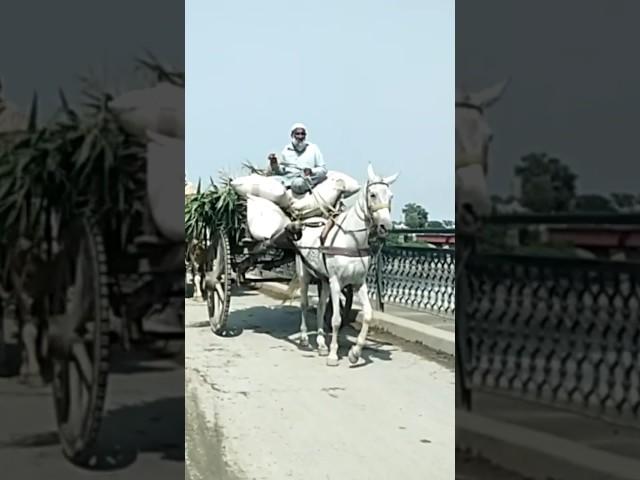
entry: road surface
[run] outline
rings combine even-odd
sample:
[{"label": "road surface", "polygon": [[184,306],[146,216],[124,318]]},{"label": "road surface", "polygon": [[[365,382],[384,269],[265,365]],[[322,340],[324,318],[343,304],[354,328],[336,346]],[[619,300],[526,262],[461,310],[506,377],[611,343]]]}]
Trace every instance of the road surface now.
[{"label": "road surface", "polygon": [[238,290],[233,292],[229,325],[233,331],[228,337],[214,336],[208,327],[206,309],[202,303],[186,300],[186,401],[187,409],[186,448],[187,478],[191,480],[335,480],[386,480],[396,478],[407,480],[451,480],[455,476],[454,389],[453,361],[389,336],[376,335],[368,344],[359,363],[352,368],[345,356],[354,330],[347,329],[350,340],[340,339],[340,366],[330,368],[316,352],[300,350],[295,342],[300,320],[299,309],[250,290]]},{"label": "road surface", "polygon": [[57,435],[50,387],[28,387],[19,383],[16,377],[0,378],[0,477],[13,480],[32,478],[71,480],[90,478],[116,480],[153,478],[157,480],[173,480],[184,477],[184,397],[183,342],[160,349],[125,353],[114,349],[108,387],[106,414],[100,439],[101,462],[98,469],[90,471],[73,466],[63,458]]}]

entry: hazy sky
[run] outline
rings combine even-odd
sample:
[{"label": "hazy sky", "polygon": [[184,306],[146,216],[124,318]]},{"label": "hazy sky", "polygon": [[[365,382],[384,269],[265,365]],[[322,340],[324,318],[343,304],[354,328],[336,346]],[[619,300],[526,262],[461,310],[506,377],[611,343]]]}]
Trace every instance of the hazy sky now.
[{"label": "hazy sky", "polygon": [[507,76],[512,76],[511,86],[501,101],[487,113],[495,136],[490,181],[495,190],[504,191],[508,189],[514,166],[520,156],[533,151],[545,151],[556,155],[578,173],[578,193],[624,191],[640,193],[639,176],[638,133],[640,113],[640,70],[638,60],[640,2],[629,0],[610,2],[595,0],[576,2],[561,2],[546,0],[531,2],[456,0],[456,78],[474,87],[484,87]]},{"label": "hazy sky", "polygon": [[264,167],[269,151],[280,151],[289,140],[289,127],[297,121],[308,126],[309,141],[318,144],[330,169],[342,170],[363,182],[366,178],[367,163],[371,162],[377,172],[387,176],[399,170],[402,174],[394,186],[394,218],[400,218],[402,206],[409,202],[421,203],[429,212],[432,219],[452,219],[454,208],[454,2],[450,0],[368,0],[309,2],[276,0],[268,2],[190,0],[186,5],[187,130],[187,170],[190,180],[217,178],[220,170],[236,175],[244,172],[240,166],[245,159]]},{"label": "hazy sky", "polygon": [[150,0],[112,0],[108,2],[89,2],[82,0],[63,0],[56,2],[25,0],[3,9],[0,33],[0,76],[4,81],[7,98],[21,108],[27,109],[34,89],[39,93],[41,112],[46,116],[59,107],[58,88],[63,88],[70,98],[75,97],[79,89],[78,76],[93,71],[109,85],[124,89],[139,84],[140,79],[134,71],[134,59],[149,49],[164,61],[184,70],[184,2],[173,0],[158,2]]}]

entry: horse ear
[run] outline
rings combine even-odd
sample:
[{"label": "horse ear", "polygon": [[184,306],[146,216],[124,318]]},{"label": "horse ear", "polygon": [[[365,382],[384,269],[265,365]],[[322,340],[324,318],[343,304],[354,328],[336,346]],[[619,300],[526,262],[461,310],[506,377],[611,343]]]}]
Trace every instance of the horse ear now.
[{"label": "horse ear", "polygon": [[368,177],[369,181],[376,181],[377,178],[374,172],[372,165],[369,162],[368,169]]},{"label": "horse ear", "polygon": [[393,184],[396,181],[400,174],[400,172],[398,172],[388,177],[383,178],[383,182],[389,185]]},{"label": "horse ear", "polygon": [[483,108],[487,108],[493,105],[501,98],[511,81],[510,76],[504,80],[486,89],[471,95],[472,103],[480,106]]}]

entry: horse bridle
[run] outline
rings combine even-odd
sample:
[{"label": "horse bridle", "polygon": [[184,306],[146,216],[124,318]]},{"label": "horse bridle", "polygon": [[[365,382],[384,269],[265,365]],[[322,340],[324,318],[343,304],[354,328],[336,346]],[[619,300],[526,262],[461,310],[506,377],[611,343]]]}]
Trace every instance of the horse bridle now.
[{"label": "horse bridle", "polygon": [[[380,210],[386,209],[390,209],[390,202],[379,202],[370,206],[369,199],[369,188],[373,185],[384,185],[389,187],[388,183],[381,181],[377,181],[373,182],[367,181],[365,189],[365,205],[366,211],[364,212],[365,218],[365,223],[368,219],[372,224],[374,219],[373,216],[374,213]],[[346,230],[340,225],[336,223],[335,225],[344,233],[354,233],[364,231],[368,231],[373,230],[373,225],[361,229],[351,230]]]},{"label": "horse bridle", "polygon": [[[478,153],[456,152],[455,159],[455,169],[457,170],[475,165],[481,165],[486,171],[487,167],[484,153]],[[480,115],[484,115],[484,110],[481,106],[468,102],[456,102],[455,104],[456,108],[462,108],[477,111]]]},{"label": "horse bridle", "polygon": [[382,181],[370,182],[368,180],[365,189],[366,204],[367,212],[364,213],[373,221],[373,214],[380,210],[386,209],[390,209],[390,202],[380,202],[373,205],[369,205],[369,190],[372,185],[386,185],[384,186],[389,187],[388,183]]},{"label": "horse bridle", "polygon": [[[482,153],[476,153],[456,152],[455,165],[455,169],[457,170],[474,165],[480,165],[486,169],[486,156]],[[462,250],[461,263],[456,270],[456,281],[462,273],[471,254],[473,254],[477,246],[477,238],[473,235],[464,235],[467,246]],[[465,101],[455,103],[456,108],[470,109],[476,111],[481,115],[484,115],[484,110],[481,106]]]}]

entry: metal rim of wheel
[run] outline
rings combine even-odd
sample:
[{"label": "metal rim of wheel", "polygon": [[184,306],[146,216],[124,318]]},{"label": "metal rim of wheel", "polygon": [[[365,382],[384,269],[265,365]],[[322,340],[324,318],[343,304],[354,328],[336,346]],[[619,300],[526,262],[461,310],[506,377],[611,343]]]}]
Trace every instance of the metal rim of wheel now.
[{"label": "metal rim of wheel", "polygon": [[60,325],[66,346],[63,351],[52,356],[54,404],[59,435],[65,456],[77,465],[88,465],[94,456],[96,442],[103,415],[109,369],[109,335],[110,323],[107,267],[106,254],[101,236],[95,227],[83,221],[77,251],[69,260],[76,264],[72,267],[75,273],[71,287],[65,292],[67,297],[63,316],[65,325]]},{"label": "metal rim of wheel", "polygon": [[213,233],[210,247],[212,256],[211,262],[207,262],[207,266],[212,268],[206,271],[203,292],[206,292],[206,300],[209,320],[212,332],[217,335],[221,335],[225,331],[229,312],[231,288],[231,264],[230,245],[227,235],[223,232],[217,231]]},{"label": "metal rim of wheel", "polygon": [[[353,287],[350,284],[342,289],[340,297],[340,308],[342,323],[341,321],[340,329],[344,328],[350,317],[353,303]],[[330,298],[329,299],[325,311],[325,325],[324,327],[327,332],[332,331],[331,319],[333,310],[333,305]],[[318,291],[320,294],[321,286],[319,283],[318,287]]]}]

